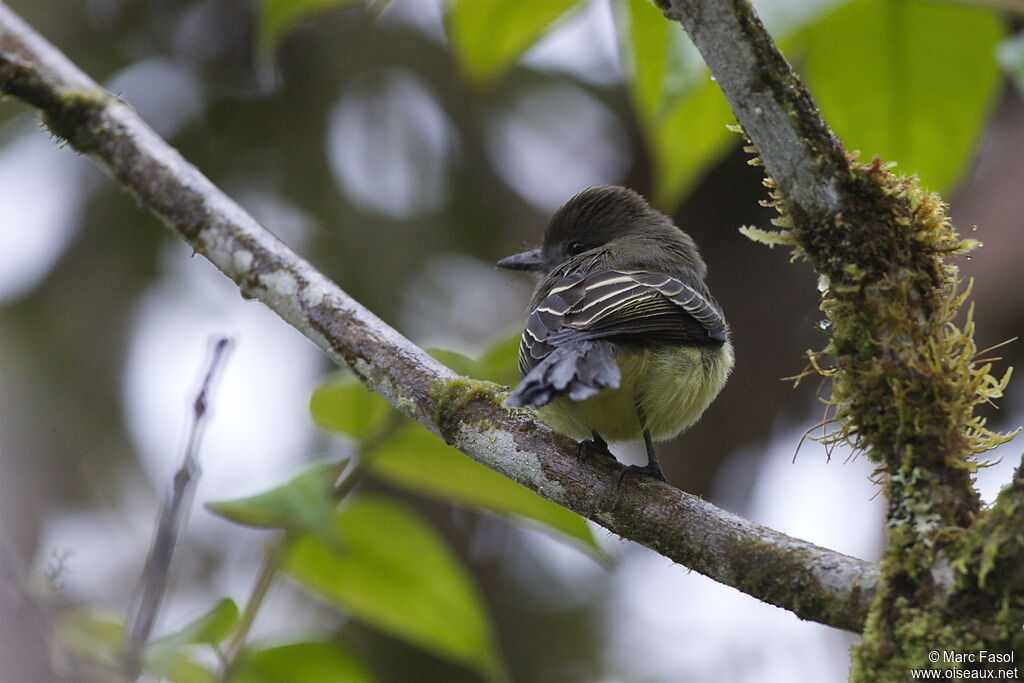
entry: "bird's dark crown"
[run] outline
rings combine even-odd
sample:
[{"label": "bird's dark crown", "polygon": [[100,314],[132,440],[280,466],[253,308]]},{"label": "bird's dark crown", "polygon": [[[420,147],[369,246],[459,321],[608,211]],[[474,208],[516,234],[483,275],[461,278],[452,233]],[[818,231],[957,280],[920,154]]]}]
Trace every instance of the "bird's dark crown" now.
[{"label": "bird's dark crown", "polygon": [[[702,280],[706,274],[706,267],[692,238],[674,224],[670,218],[651,207],[645,199],[630,189],[619,186],[601,186],[587,189],[570,199],[554,213],[547,227],[542,248],[544,260],[552,266],[576,255],[616,243],[631,247],[623,252],[642,254],[647,261],[654,260],[650,265],[660,265],[668,272],[678,268],[688,268]],[[631,267],[631,264],[623,263],[620,267]]]}]

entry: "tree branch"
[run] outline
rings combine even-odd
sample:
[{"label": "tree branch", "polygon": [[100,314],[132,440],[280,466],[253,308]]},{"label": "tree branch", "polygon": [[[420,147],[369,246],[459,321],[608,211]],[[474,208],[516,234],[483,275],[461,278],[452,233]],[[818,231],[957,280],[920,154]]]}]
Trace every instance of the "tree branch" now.
[{"label": "tree branch", "polygon": [[49,129],[91,158],[250,296],[260,300],[322,349],[336,363],[347,365],[367,384],[404,413],[479,462],[598,523],[622,537],[636,541],[696,571],[808,619],[852,631],[860,631],[879,576],[875,565],[789,537],[728,513],[700,499],[658,482],[626,477],[619,486],[620,465],[608,461],[580,462],[574,442],[552,432],[528,413],[501,407],[508,390],[490,383],[461,378],[393,330],[285,246],[150,130],[125,103],[106,93],[5,6],[0,3],[0,90],[39,108]]},{"label": "tree branch", "polygon": [[928,667],[930,652],[1008,651],[1024,647],[1021,557],[1024,553],[1020,532],[1022,483],[1016,478],[990,512],[983,511],[971,475],[978,465],[973,456],[1013,437],[989,431],[973,412],[976,405],[1001,396],[1010,377],[994,378],[987,365],[977,363],[971,318],[959,326],[956,313],[963,302],[957,268],[946,260],[978,245],[957,235],[939,198],[918,188],[916,179],[896,176],[877,158],[869,165],[855,162],[829,130],[810,97],[769,36],[747,0],[656,0],[668,18],[680,21],[698,47],[769,174],[781,233],[747,230],[747,235],[773,243],[787,243],[813,264],[823,286],[821,308],[829,318],[829,346],[811,357],[812,367],[832,380],[831,403],[839,426],[831,441],[847,441],[877,463],[888,502],[887,533],[891,541],[881,563],[882,576],[862,642],[853,650],[853,681],[903,680],[913,668]]},{"label": "tree branch", "polygon": [[833,214],[841,209],[840,180],[848,165],[841,144],[831,133],[806,89],[779,51],[747,0],[716,1],[700,0],[655,0],[667,17],[682,24],[713,74],[737,119],[756,146],[768,172],[784,195],[804,211],[815,215]]}]

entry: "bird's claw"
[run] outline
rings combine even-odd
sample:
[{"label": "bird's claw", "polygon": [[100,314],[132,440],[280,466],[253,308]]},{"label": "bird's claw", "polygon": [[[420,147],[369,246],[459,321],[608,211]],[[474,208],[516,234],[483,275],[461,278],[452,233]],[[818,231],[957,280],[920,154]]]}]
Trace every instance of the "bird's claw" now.
[{"label": "bird's claw", "polygon": [[618,480],[618,485],[620,485],[624,477],[628,474],[647,475],[665,483],[669,483],[660,467],[649,463],[643,466],[633,465],[629,465],[621,470]]}]

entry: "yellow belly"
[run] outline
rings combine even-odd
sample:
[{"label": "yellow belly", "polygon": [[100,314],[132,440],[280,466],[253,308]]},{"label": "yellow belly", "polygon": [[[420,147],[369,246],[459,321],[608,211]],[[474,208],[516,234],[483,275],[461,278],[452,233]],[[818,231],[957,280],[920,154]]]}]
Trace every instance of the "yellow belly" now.
[{"label": "yellow belly", "polygon": [[634,351],[619,349],[617,359],[622,375],[621,386],[617,389],[608,389],[585,401],[575,402],[563,396],[537,411],[541,418],[555,430],[578,440],[591,438],[595,432],[608,441],[636,440],[643,437],[635,405],[639,405],[645,414],[652,437],[656,440],[670,439],[695,423],[722,389],[732,368],[734,359],[731,343],[727,342],[721,346],[657,346]]}]

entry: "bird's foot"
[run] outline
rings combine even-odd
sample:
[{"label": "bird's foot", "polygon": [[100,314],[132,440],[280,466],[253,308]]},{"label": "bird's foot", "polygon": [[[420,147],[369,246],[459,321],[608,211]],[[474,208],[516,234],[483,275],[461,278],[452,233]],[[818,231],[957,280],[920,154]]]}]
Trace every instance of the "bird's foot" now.
[{"label": "bird's foot", "polygon": [[644,475],[652,477],[664,483],[668,483],[668,481],[659,465],[655,463],[649,463],[643,466],[633,465],[626,466],[620,473],[618,482],[619,486],[626,475]]}]

